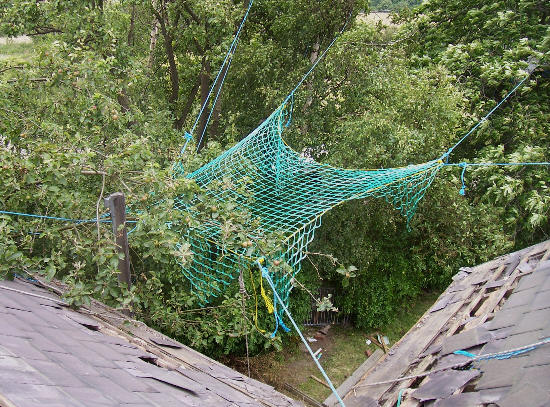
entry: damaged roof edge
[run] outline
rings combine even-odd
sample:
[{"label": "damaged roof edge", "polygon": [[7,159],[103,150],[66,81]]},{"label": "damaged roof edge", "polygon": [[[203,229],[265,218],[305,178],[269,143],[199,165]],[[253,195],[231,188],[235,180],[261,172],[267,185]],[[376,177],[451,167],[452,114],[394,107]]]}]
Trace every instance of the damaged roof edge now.
[{"label": "damaged roof edge", "polygon": [[[513,253],[508,254],[474,267],[461,268],[448,288],[440,296],[436,302],[392,349],[358,378],[357,372],[353,375],[355,383],[341,394],[347,405],[361,405],[363,400],[374,400],[371,405],[395,406],[400,388],[413,388],[402,395],[407,399],[407,406],[420,406],[428,395],[429,385],[434,371],[450,372],[451,376],[458,370],[448,370],[450,365],[471,363],[467,356],[453,354],[457,350],[465,350],[476,355],[503,351],[517,347],[539,342],[550,334],[550,240]],[[481,375],[470,376],[464,383],[457,379],[453,391],[431,399],[438,406],[449,406],[478,399],[490,402],[514,400],[511,392],[508,398],[505,392],[496,393],[492,388],[485,390],[476,390],[476,383],[483,383],[499,372],[494,369],[484,372],[482,367],[495,365],[477,361],[475,365]],[[540,348],[522,355],[521,366],[514,370],[514,366],[521,357],[503,360],[499,369],[509,369],[514,382],[535,373],[534,366],[547,379],[546,389],[550,389],[550,358],[548,350]],[[533,393],[532,402],[536,399],[546,400],[550,393]],[[329,396],[323,404],[330,407],[337,405]],[[442,380],[441,385],[450,385],[452,381]],[[519,315],[512,318],[510,313]]]},{"label": "damaged roof edge", "polygon": [[[43,287],[25,280],[18,279],[14,281],[3,281],[0,285],[9,288],[0,294],[0,405],[7,407],[34,406],[115,406],[126,405],[153,406],[220,405],[286,407],[303,405],[276,391],[272,387],[245,376],[181,344],[150,328],[140,321],[135,321],[97,301],[78,312],[63,306],[62,302]],[[46,285],[58,294],[63,293],[63,286],[55,281]]]}]

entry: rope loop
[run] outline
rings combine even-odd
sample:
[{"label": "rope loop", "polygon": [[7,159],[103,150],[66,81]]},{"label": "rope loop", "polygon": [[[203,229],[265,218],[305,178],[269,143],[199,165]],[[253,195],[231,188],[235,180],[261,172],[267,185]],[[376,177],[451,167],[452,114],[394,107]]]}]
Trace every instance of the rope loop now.
[{"label": "rope loop", "polygon": [[461,180],[462,186],[459,192],[461,194],[459,195],[465,196],[465,191],[466,187],[464,178],[467,166],[467,163],[463,162],[461,162],[460,164],[459,162],[459,167],[462,168],[461,176]]}]

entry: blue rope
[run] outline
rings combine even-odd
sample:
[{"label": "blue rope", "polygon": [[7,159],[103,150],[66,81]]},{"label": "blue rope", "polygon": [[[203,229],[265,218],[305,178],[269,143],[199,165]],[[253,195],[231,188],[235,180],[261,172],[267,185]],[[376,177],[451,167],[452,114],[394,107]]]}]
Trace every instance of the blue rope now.
[{"label": "blue rope", "polygon": [[334,38],[329,45],[317,59],[306,74],[304,74],[302,78],[295,87],[289,94],[288,97],[294,94],[296,91],[315,69],[319,63],[325,56],[330,49],[345,30],[350,20],[349,16],[339,33]]},{"label": "blue rope", "polygon": [[197,144],[197,153],[207,129],[216,105],[216,104],[221,93],[222,88],[227,74],[231,65],[233,59],[231,58],[227,64],[227,68],[224,73],[222,79],[211,108],[205,125],[203,129],[199,140]]},{"label": "blue rope", "polygon": [[[62,217],[58,217],[26,213],[9,211],[0,210],[0,214],[4,214],[14,216],[30,217],[34,218],[52,220],[70,222],[78,224],[87,223],[95,223],[99,221],[101,223],[111,223],[111,220],[101,219],[93,218],[95,219],[74,219]],[[125,221],[128,223],[137,223],[137,221]]]},{"label": "blue rope", "polygon": [[[207,106],[214,89],[228,61],[232,56],[236,48],[240,34],[245,23],[247,19],[254,0],[250,0],[247,10],[244,16],[227,53],[214,81],[210,88],[209,92],[206,99],[203,104],[197,116],[190,132],[190,134],[193,134],[195,130],[201,116]],[[218,95],[223,85],[223,81],[221,82]],[[207,127],[208,121],[206,122],[205,128]],[[223,76],[227,73],[228,68]]]},{"label": "blue rope", "polygon": [[461,163],[460,167],[462,168],[461,175],[461,181],[462,185],[460,191],[459,190],[460,195],[464,196],[465,194],[466,185],[465,184],[464,178],[467,166],[467,164],[465,163]]},{"label": "blue rope", "polygon": [[452,352],[457,355],[461,355],[466,356],[471,358],[475,358],[478,356],[476,355],[471,353],[463,350],[459,350]]},{"label": "blue rope", "polygon": [[459,167],[468,166],[476,166],[480,167],[482,166],[486,167],[487,166],[534,166],[543,165],[550,166],[550,162],[513,162],[501,163],[497,162],[497,163],[490,162],[474,163],[470,163],[463,162],[459,163],[444,163],[443,166],[455,166]]},{"label": "blue rope", "polygon": [[515,349],[511,350],[482,355],[476,355],[466,351],[462,350],[458,350],[453,352],[454,354],[468,356],[474,361],[479,361],[495,359],[499,360],[508,359],[531,351],[536,349],[540,346],[550,343],[550,337],[547,337],[539,342]]},{"label": "blue rope", "polygon": [[517,84],[498,104],[492,109],[474,126],[454,145],[450,148],[448,150],[441,158],[442,159],[447,160],[449,156],[455,148],[459,145],[490,117],[518,88],[529,78],[529,74]]},{"label": "blue rope", "polygon": [[400,389],[400,390],[398,394],[398,398],[396,407],[400,407],[402,400],[403,392],[408,389],[406,388],[404,388]]},{"label": "blue rope", "polygon": [[276,291],[275,286],[269,274],[267,267],[262,266],[261,262],[258,259],[257,263],[260,268],[262,272],[262,277],[267,281],[271,288],[275,296],[278,300],[289,319],[296,330],[318,368],[321,373],[341,406],[346,407],[343,401],[337,392],[328,376],[306,340],[297,325],[292,316]]},{"label": "blue rope", "polygon": [[522,162],[494,163],[490,162],[480,163],[472,163],[462,162],[460,163],[443,163],[444,166],[454,167],[458,167],[462,168],[461,176],[460,177],[462,185],[459,193],[464,196],[466,187],[464,178],[466,170],[468,166],[473,167],[479,167],[500,166],[504,167],[509,166],[550,166],[550,162]]}]

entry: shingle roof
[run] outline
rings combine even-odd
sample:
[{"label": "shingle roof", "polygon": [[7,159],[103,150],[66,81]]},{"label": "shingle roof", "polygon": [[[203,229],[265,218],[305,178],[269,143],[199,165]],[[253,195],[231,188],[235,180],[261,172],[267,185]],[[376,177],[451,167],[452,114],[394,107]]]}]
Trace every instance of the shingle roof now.
[{"label": "shingle roof", "polygon": [[[395,406],[400,392],[404,395],[401,406],[427,406],[448,407],[496,405],[501,407],[516,406],[550,406],[550,343],[541,345],[527,352],[508,359],[475,361],[472,365],[470,356],[453,353],[460,349],[475,355],[482,355],[509,350],[539,342],[550,336],[550,240],[523,250],[507,255],[473,268],[462,268],[454,277],[453,282],[412,329],[377,362],[370,359],[368,370],[362,374],[353,376],[341,390],[347,406]],[[330,396],[324,403],[329,406],[336,405],[334,398]]]},{"label": "shingle roof", "polygon": [[272,387],[247,377],[210,359],[203,355],[170,339],[140,323],[127,323],[127,317],[95,301],[88,310],[74,311],[65,306],[58,296],[45,289],[25,280],[0,281],[0,405],[9,407],[116,406],[272,406],[297,406],[301,404],[275,391]]}]

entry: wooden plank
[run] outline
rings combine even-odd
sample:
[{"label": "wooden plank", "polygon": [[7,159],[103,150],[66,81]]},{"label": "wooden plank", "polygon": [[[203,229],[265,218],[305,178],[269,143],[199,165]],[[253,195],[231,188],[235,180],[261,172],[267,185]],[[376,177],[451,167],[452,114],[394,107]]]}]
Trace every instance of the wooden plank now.
[{"label": "wooden plank", "polygon": [[316,407],[325,407],[320,402],[314,399],[303,392],[287,383],[284,383],[284,388],[295,395],[299,397],[304,401]]},{"label": "wooden plank", "polygon": [[125,198],[123,193],[117,192],[104,199],[105,208],[109,209],[111,216],[113,233],[115,236],[115,242],[118,253],[124,254],[122,258],[119,258],[118,265],[119,273],[118,277],[119,283],[127,285],[128,289],[131,287],[131,281],[130,266],[129,251],[126,225],[126,219]]},{"label": "wooden plank", "polygon": [[330,387],[324,380],[320,379],[314,375],[310,375],[310,379],[311,378],[320,384],[329,389],[331,389]]},{"label": "wooden plank", "polygon": [[7,398],[1,394],[0,395],[0,407],[16,407],[16,405],[14,404]]},{"label": "wooden plank", "polygon": [[[346,379],[336,390],[339,395],[343,395],[347,394],[356,383],[366,374],[372,369],[384,354],[384,352],[380,349],[376,349],[371,356],[366,359],[353,374]],[[332,394],[322,403],[326,406],[332,407],[338,405],[338,402],[334,394],[330,393]]]}]

